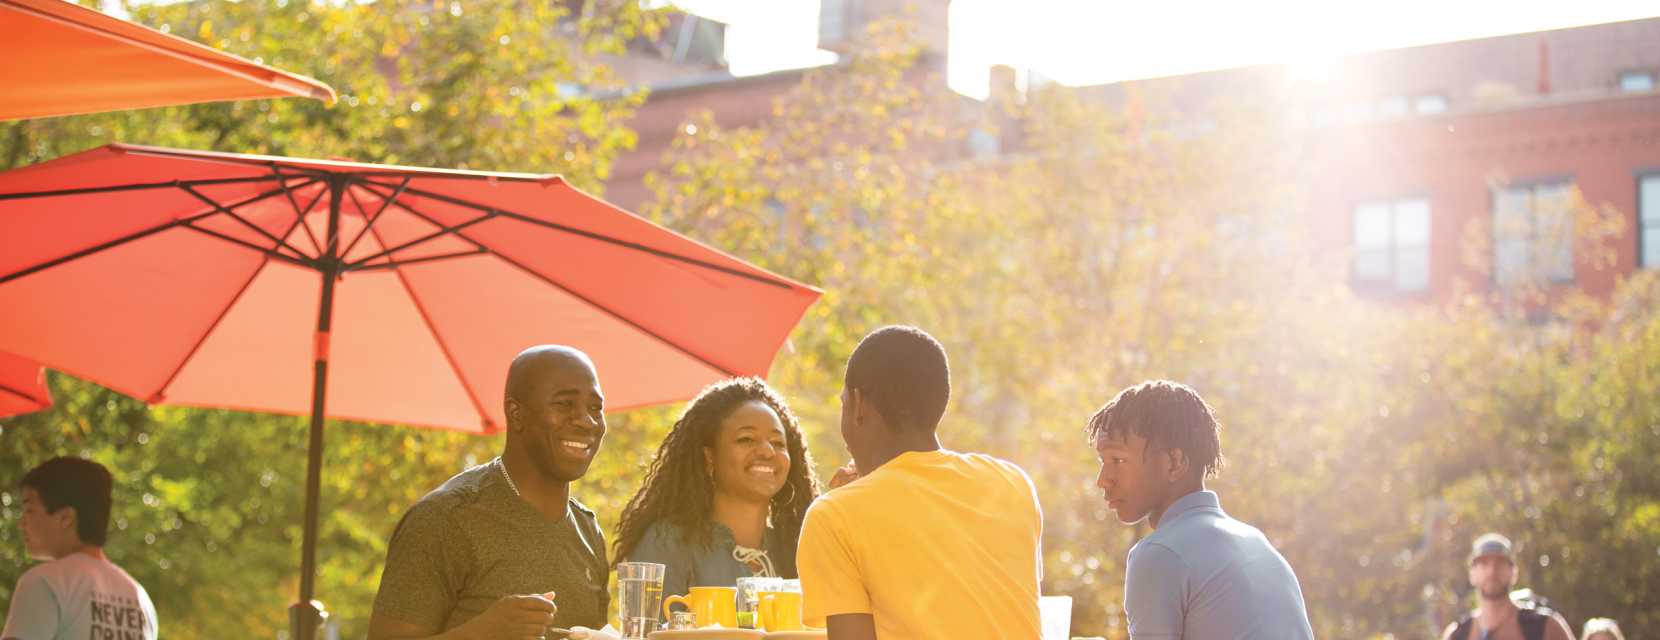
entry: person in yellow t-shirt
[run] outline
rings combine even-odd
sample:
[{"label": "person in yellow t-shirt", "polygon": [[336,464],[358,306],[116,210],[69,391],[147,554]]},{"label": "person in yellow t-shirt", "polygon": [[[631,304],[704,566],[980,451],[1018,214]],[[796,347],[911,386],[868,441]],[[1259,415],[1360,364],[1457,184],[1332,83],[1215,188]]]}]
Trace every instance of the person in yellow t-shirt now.
[{"label": "person in yellow t-shirt", "polygon": [[930,335],[914,327],[892,326],[868,334],[849,358],[841,400],[841,433],[861,477],[820,497],[808,510],[796,554],[804,597],[804,622],[828,629],[829,640],[1007,638],[1034,639],[1040,637],[1039,604],[1041,512],[1035,489],[1027,474],[1015,464],[986,455],[944,450],[935,435],[949,397],[949,368],[943,348]]}]

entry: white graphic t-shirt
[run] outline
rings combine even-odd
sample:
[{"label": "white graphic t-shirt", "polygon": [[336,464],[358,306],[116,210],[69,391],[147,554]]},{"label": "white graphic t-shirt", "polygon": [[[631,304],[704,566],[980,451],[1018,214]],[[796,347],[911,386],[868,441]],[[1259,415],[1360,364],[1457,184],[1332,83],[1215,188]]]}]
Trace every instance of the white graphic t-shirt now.
[{"label": "white graphic t-shirt", "polygon": [[123,640],[154,640],[158,637],[155,608],[144,588],[116,564],[82,553],[74,554],[33,567],[22,575],[12,596],[1,640],[75,640],[98,639]]}]

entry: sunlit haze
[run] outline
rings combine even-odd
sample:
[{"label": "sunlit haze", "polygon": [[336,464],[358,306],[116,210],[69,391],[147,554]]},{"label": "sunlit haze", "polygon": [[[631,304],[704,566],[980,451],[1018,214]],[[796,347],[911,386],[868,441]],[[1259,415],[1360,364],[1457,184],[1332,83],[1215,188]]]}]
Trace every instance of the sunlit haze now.
[{"label": "sunlit haze", "polygon": [[[1159,2],[1112,2],[1093,0],[953,0],[951,9],[950,86],[967,95],[984,96],[988,66],[1005,63],[1069,85],[1096,84],[1264,63],[1314,64],[1343,54],[1660,16],[1660,4],[1650,0],[1526,1],[1482,0],[1399,0],[1385,4],[1298,0],[1167,0]],[[816,49],[817,0],[676,0],[675,5],[728,24],[727,53],[734,74],[748,75],[831,62],[835,54]]]}]

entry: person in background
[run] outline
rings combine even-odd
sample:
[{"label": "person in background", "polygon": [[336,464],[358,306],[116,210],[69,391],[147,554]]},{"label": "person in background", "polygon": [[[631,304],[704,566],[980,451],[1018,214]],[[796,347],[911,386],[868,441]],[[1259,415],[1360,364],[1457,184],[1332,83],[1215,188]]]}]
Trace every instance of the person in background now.
[{"label": "person in background", "polygon": [[1512,600],[1511,591],[1517,580],[1517,567],[1511,541],[1498,533],[1487,533],[1474,540],[1469,558],[1469,580],[1479,599],[1478,608],[1447,627],[1442,640],[1573,640],[1571,629],[1559,614],[1543,607],[1520,607]]},{"label": "person in background", "polygon": [[1623,633],[1615,620],[1608,618],[1591,618],[1584,623],[1581,640],[1625,640]]},{"label": "person in background", "polygon": [[107,469],[94,461],[73,457],[59,457],[47,460],[25,474],[21,482],[22,506],[20,525],[26,550],[32,558],[44,562],[24,572],[14,589],[1,638],[8,640],[79,640],[89,638],[123,638],[137,640],[155,640],[158,636],[157,614],[145,588],[104,555],[112,504],[113,478]]},{"label": "person in background", "polygon": [[759,378],[747,377],[723,381],[705,388],[670,429],[647,471],[642,485],[622,511],[613,556],[621,561],[665,564],[664,595],[685,594],[691,586],[733,586],[738,578],[751,576],[797,578],[796,548],[805,511],[819,493],[819,482],[798,421],[780,395]]}]

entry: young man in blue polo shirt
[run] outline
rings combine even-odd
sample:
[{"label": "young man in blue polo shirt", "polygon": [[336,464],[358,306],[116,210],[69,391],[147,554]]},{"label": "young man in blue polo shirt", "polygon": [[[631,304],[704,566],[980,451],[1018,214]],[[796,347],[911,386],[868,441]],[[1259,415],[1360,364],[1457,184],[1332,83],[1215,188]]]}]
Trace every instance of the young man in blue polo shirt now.
[{"label": "young man in blue polo shirt", "polygon": [[1224,514],[1216,494],[1205,489],[1205,478],[1215,476],[1221,465],[1219,426],[1211,409],[1193,388],[1167,381],[1149,381],[1123,390],[1089,419],[1088,432],[1102,464],[1096,483],[1108,505],[1125,525],[1147,520],[1155,530],[1130,549],[1127,565],[1124,604],[1131,640],[1194,639],[1217,640],[1313,640],[1298,580],[1289,565],[1260,531]]}]

